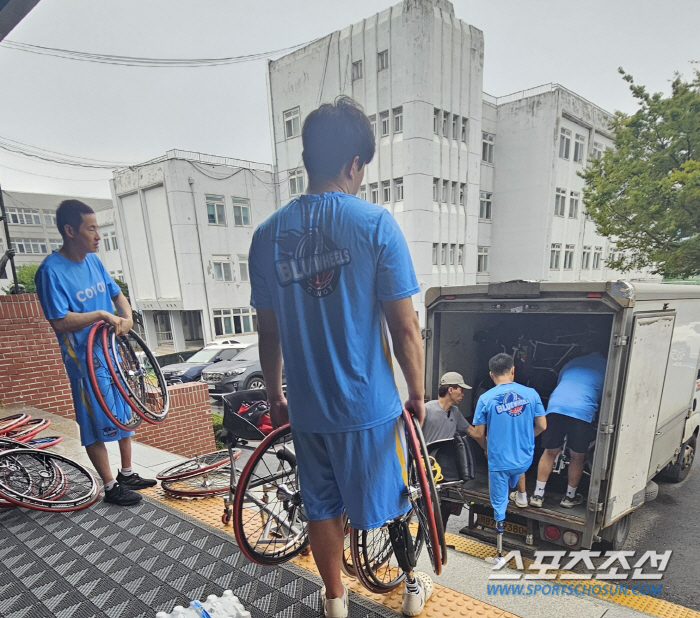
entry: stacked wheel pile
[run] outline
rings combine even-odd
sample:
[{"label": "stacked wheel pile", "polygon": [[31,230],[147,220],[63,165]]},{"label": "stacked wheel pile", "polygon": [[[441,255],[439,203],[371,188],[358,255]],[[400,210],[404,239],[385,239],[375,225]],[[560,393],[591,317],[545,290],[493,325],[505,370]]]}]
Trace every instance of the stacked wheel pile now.
[{"label": "stacked wheel pile", "polygon": [[235,471],[232,467],[241,453],[241,449],[233,449],[231,457],[226,449],[198,456],[170,467],[160,472],[156,477],[161,483],[161,487],[168,495],[179,498],[199,498],[222,495],[228,493],[231,486],[235,485]]}]

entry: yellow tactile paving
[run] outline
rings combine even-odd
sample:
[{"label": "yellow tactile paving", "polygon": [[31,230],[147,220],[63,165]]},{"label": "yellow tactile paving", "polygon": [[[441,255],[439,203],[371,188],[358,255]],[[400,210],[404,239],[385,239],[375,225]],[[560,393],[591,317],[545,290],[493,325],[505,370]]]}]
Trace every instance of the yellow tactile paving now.
[{"label": "yellow tactile paving", "polygon": [[[429,618],[519,618],[518,616],[445,587],[435,584],[434,593],[426,605],[425,612],[421,615]],[[142,491],[150,497],[165,503],[174,508],[233,536],[232,525],[224,526],[221,520],[223,509],[223,498],[177,499],[169,496],[158,487]],[[400,613],[402,586],[385,595],[370,593],[357,580],[343,576],[343,580],[348,589]],[[300,556],[292,560],[294,564],[318,575],[315,563],[311,556]]]}]

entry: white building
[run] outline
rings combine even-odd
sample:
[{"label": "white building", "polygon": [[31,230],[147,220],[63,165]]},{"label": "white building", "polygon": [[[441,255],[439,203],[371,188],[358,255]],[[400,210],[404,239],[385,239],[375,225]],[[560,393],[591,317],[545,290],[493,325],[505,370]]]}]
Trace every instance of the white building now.
[{"label": "white building", "polygon": [[101,237],[98,253],[99,258],[111,276],[115,279],[124,281],[124,274],[122,252],[117,235],[116,211],[113,203],[109,200],[103,200],[104,204],[97,207],[93,206],[95,211]]},{"label": "white building", "polygon": [[115,171],[111,186],[117,214],[116,239],[124,257],[123,265],[124,277],[129,285],[132,304],[143,312],[147,344],[161,353],[184,350],[220,338],[251,340],[258,327],[255,312],[250,306],[250,288],[248,270],[248,254],[254,228],[274,211],[276,202],[271,166],[226,158],[174,150],[162,157],[137,166]]}]

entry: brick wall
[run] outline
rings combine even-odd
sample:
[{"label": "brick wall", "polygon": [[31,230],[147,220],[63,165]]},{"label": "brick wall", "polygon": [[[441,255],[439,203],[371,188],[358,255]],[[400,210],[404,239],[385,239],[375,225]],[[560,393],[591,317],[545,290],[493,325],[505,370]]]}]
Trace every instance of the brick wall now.
[{"label": "brick wall", "polygon": [[[70,385],[64,367],[56,336],[44,316],[36,294],[0,295],[0,416],[2,416],[2,405],[23,404],[63,416],[74,417]],[[203,382],[170,386],[170,407],[167,419],[158,425],[150,425],[144,421],[136,431],[135,440],[187,457],[197,453],[211,452],[216,448],[213,433],[208,388]]]}]

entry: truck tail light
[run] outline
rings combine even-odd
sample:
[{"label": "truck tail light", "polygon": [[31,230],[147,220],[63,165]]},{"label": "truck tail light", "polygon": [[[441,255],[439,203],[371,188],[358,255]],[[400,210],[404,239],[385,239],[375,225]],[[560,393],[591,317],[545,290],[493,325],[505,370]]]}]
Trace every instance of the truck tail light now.
[{"label": "truck tail light", "polygon": [[555,541],[559,539],[561,535],[559,528],[553,525],[549,525],[544,528],[544,536],[549,540]]},{"label": "truck tail light", "polygon": [[578,533],[570,530],[564,532],[562,538],[563,542],[568,546],[574,546],[578,543],[579,539]]}]

